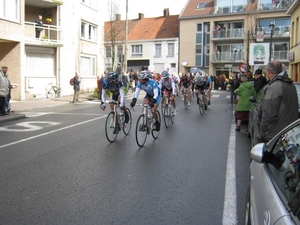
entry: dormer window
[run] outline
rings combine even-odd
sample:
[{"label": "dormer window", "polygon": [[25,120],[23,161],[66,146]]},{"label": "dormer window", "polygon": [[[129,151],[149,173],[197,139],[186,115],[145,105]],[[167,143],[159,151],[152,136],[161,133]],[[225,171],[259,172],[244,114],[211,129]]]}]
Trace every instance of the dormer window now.
[{"label": "dormer window", "polygon": [[197,8],[198,9],[204,9],[206,5],[206,3],[198,3]]}]

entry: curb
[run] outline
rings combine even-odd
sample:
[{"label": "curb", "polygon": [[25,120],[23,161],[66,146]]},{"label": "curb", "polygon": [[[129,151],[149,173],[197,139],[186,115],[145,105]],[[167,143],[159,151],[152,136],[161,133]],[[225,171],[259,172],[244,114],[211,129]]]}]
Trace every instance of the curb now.
[{"label": "curb", "polygon": [[26,118],[25,114],[12,114],[14,115],[9,115],[1,116],[0,119],[0,123],[10,121],[17,120],[21,119]]}]

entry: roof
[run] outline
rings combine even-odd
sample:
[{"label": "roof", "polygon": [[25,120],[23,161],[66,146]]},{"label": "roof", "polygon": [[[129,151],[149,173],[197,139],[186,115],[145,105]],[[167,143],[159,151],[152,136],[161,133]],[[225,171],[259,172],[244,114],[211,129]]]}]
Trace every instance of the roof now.
[{"label": "roof", "polygon": [[[146,40],[168,38],[175,38],[179,37],[179,24],[178,15],[170,15],[166,17],[164,16],[160,17],[148,18],[144,18],[132,20],[128,20],[128,40]],[[126,22],[125,20],[117,22],[113,21],[105,22],[105,41],[111,41],[111,26],[115,26],[116,37],[116,41],[121,41],[125,40],[125,36]]]}]

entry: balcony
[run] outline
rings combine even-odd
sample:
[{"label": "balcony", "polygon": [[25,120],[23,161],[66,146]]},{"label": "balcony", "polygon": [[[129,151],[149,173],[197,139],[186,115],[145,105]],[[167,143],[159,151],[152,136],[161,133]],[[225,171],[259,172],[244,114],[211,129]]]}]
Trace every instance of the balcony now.
[{"label": "balcony", "polygon": [[211,55],[210,59],[212,63],[227,63],[238,62],[236,63],[244,62],[244,52],[238,52],[234,53],[230,52],[218,52],[220,53],[215,53]]},{"label": "balcony", "polygon": [[242,4],[238,5],[235,5],[219,7],[216,7],[215,12],[215,14],[225,14],[240,13],[245,12],[245,7],[246,9],[247,4]]},{"label": "balcony", "polygon": [[263,3],[257,5],[258,10],[263,10],[263,11],[267,10],[271,10],[286,9],[288,8],[289,4],[290,1],[288,0],[281,0],[283,1],[279,1],[278,5],[277,3],[271,3],[273,2],[277,2],[275,1],[270,1],[270,3],[266,4],[261,4]]},{"label": "balcony", "polygon": [[31,22],[25,22],[25,30],[24,34],[25,44],[28,45],[33,45],[47,47],[63,47],[62,30],[60,27],[53,25],[44,24],[43,27],[44,30],[41,32],[40,37],[39,39],[35,38],[35,32],[36,24]]},{"label": "balcony", "polygon": [[213,30],[212,33],[212,40],[222,40],[226,39],[230,40],[235,39],[239,39],[243,40],[244,38],[244,28],[239,28],[235,29],[229,29],[223,30],[225,29],[217,30]]},{"label": "balcony", "polygon": [[25,0],[25,5],[28,5],[41,8],[50,8],[56,6],[62,5],[64,2],[64,0]]}]

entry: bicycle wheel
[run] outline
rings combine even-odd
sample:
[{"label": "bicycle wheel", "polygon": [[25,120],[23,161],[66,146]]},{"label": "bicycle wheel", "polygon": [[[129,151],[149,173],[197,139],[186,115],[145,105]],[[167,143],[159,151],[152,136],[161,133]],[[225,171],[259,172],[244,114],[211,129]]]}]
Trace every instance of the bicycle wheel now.
[{"label": "bicycle wheel", "polygon": [[115,114],[115,112],[110,112],[107,116],[105,124],[105,132],[107,140],[112,143],[113,142],[115,141],[119,132],[119,128],[118,127],[116,128],[114,127],[118,126],[117,121]]},{"label": "bicycle wheel", "polygon": [[128,112],[129,119],[128,123],[124,123],[124,122],[123,120],[124,125],[123,123],[123,133],[126,135],[128,135],[131,129],[132,123],[132,119],[131,112],[129,108],[126,108],[127,114]]},{"label": "bicycle wheel", "polygon": [[204,103],[202,98],[199,98],[199,109],[200,115],[203,115],[204,113]]},{"label": "bicycle wheel", "polygon": [[188,103],[186,94],[184,94],[184,107],[186,111],[188,108]]},{"label": "bicycle wheel", "polygon": [[[161,130],[158,131],[155,129],[150,128],[152,129],[152,132],[151,132],[154,139],[157,139],[159,135],[160,131]],[[158,110],[156,111],[158,116],[158,120],[160,123],[161,125],[161,118],[160,113]]]},{"label": "bicycle wheel", "polygon": [[165,104],[163,116],[164,122],[167,129],[170,125],[171,121],[171,116],[169,104],[168,102],[167,104]]},{"label": "bicycle wheel", "polygon": [[62,92],[61,88],[58,88],[55,94],[56,94],[56,97],[59,98],[61,97],[61,92]]},{"label": "bicycle wheel", "polygon": [[49,98],[53,98],[55,95],[54,91],[52,90],[50,90],[46,92],[46,97]]},{"label": "bicycle wheel", "polygon": [[175,117],[174,112],[174,108],[172,104],[172,102],[170,102],[170,108],[169,106],[170,114],[170,118],[172,125],[174,123]]},{"label": "bicycle wheel", "polygon": [[137,144],[139,147],[143,147],[146,141],[148,133],[148,129],[145,115],[140,115],[137,121],[135,135]]}]

